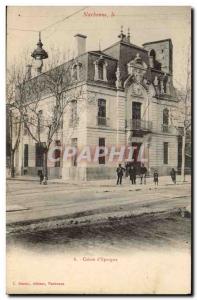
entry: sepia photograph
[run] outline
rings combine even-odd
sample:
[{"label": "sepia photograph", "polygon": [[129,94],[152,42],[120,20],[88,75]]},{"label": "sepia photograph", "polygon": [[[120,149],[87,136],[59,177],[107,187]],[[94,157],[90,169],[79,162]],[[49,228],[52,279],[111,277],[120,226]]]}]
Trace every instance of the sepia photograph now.
[{"label": "sepia photograph", "polygon": [[6,6],[6,95],[5,104],[6,126],[6,294],[137,295],[192,295],[192,285],[192,129],[192,7],[186,6]]}]

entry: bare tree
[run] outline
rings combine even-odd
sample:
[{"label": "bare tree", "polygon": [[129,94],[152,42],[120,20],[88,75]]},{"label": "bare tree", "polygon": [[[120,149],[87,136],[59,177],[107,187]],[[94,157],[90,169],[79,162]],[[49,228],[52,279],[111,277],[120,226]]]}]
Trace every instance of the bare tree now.
[{"label": "bare tree", "polygon": [[67,63],[65,63],[54,68],[54,63],[55,65],[59,62],[55,59],[48,65],[49,71],[43,73],[39,76],[33,78],[26,83],[26,103],[23,110],[23,117],[24,125],[32,139],[36,141],[40,145],[43,150],[44,160],[44,175],[48,178],[48,167],[47,163],[48,159],[48,152],[52,143],[55,139],[57,133],[63,131],[63,117],[66,106],[73,101],[77,101],[83,99],[84,94],[82,86],[78,85],[77,78],[74,78],[73,66],[75,63],[73,60]]},{"label": "bare tree", "polygon": [[10,140],[6,142],[9,144],[10,152],[10,161],[9,165],[11,177],[15,177],[15,154],[19,146],[21,135],[22,126],[23,120],[22,112],[25,99],[26,95],[25,90],[25,86],[24,75],[21,69],[15,66],[11,66],[7,71],[6,94],[6,112],[8,121],[6,131],[7,129],[7,138]]},{"label": "bare tree", "polygon": [[185,165],[186,147],[188,140],[187,142],[189,135],[191,139],[191,57],[190,52],[188,56],[187,71],[187,78],[186,87],[176,91],[176,96],[178,100],[178,104],[176,108],[172,108],[170,112],[171,122],[177,128],[179,132],[182,137],[182,150],[181,175],[181,179],[184,183],[185,179]]}]

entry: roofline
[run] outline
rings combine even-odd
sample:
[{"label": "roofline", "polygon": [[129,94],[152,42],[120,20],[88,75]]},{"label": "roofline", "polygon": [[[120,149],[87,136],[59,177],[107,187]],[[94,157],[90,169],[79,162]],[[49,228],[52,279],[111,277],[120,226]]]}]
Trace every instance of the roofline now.
[{"label": "roofline", "polygon": [[136,45],[131,43],[127,43],[123,41],[121,41],[121,44],[125,44],[124,45],[138,49],[142,50],[140,51],[149,52],[147,50],[142,47]]},{"label": "roofline", "polygon": [[142,47],[135,45],[131,43],[128,43],[123,41],[119,41],[115,43],[108,47],[103,50],[104,51],[105,51],[119,44],[122,44],[128,46],[132,48],[132,47],[137,49],[141,49],[139,50],[146,52],[148,51]]},{"label": "roofline", "polygon": [[158,43],[167,41],[172,43],[172,40],[170,39],[162,39],[164,40],[160,40],[149,42],[144,43],[143,46],[146,45]]},{"label": "roofline", "polygon": [[98,56],[102,56],[101,55],[106,57],[107,58],[117,61],[119,61],[117,59],[113,57],[108,55],[108,54],[103,53],[103,51],[101,51],[101,53],[94,51],[88,51],[88,53],[93,54]]}]

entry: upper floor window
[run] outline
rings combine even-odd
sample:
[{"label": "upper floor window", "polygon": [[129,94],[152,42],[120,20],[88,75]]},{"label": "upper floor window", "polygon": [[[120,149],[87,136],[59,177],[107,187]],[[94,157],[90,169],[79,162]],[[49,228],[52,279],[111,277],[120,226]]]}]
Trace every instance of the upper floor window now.
[{"label": "upper floor window", "polygon": [[104,99],[98,99],[98,125],[107,125],[106,122],[106,100]]},{"label": "upper floor window", "polygon": [[71,126],[75,126],[78,122],[77,107],[77,100],[73,100],[72,102],[71,100],[71,111],[70,120],[70,124]]},{"label": "upper floor window", "polygon": [[99,63],[98,66],[98,79],[103,80],[103,72],[104,66],[103,68],[103,63]]},{"label": "upper floor window", "polygon": [[137,120],[141,119],[141,103],[137,102],[132,102],[132,119],[134,120],[138,119]]},{"label": "upper floor window", "polygon": [[169,130],[169,111],[166,107],[163,111],[163,118],[162,131],[164,132],[168,132]]},{"label": "upper floor window", "polygon": [[72,81],[76,81],[80,80],[80,69],[82,65],[81,63],[77,62],[76,62],[72,65],[71,72],[71,77]]},{"label": "upper floor window", "polygon": [[98,116],[101,117],[106,118],[106,100],[104,99],[98,99]]},{"label": "upper floor window", "polygon": [[163,111],[163,124],[168,125],[169,123],[169,111],[166,107]]},{"label": "upper floor window", "polygon": [[95,71],[94,80],[98,80],[107,81],[107,63],[104,59],[102,55],[101,55],[98,60],[97,59],[94,63],[95,67]]}]

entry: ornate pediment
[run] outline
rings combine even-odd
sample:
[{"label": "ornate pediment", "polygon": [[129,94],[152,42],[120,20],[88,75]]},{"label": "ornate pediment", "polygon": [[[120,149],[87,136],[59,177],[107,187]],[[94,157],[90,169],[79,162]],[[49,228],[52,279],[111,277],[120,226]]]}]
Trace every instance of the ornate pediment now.
[{"label": "ornate pediment", "polygon": [[143,79],[144,75],[145,74],[147,69],[147,65],[142,59],[139,54],[140,53],[137,53],[135,58],[127,64],[128,69],[128,73],[129,75],[134,77],[136,82],[139,83],[141,83]]}]

